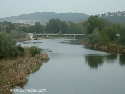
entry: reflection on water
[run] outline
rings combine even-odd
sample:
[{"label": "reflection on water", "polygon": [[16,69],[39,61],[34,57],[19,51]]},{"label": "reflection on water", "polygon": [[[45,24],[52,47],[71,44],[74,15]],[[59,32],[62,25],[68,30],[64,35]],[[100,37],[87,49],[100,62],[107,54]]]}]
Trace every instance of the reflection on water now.
[{"label": "reflection on water", "polygon": [[119,61],[120,65],[123,65],[121,66],[125,65],[125,55],[121,55],[120,58],[120,63]]},{"label": "reflection on water", "polygon": [[104,62],[104,56],[97,56],[90,55],[86,56],[86,63],[88,63],[88,65],[92,68],[98,68],[98,66],[102,65]]},{"label": "reflection on water", "polygon": [[125,65],[125,55],[116,55],[113,54],[109,55],[105,55],[107,56],[103,55],[105,56],[101,55],[86,55],[85,58],[86,62],[90,68],[98,68],[98,67],[103,65],[105,63],[118,63],[115,61],[119,61],[118,62],[121,66]]}]

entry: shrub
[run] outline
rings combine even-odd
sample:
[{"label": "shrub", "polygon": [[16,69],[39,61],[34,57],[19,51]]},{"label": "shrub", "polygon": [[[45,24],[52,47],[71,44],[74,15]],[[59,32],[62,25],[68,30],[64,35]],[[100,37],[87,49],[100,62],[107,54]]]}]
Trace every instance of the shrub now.
[{"label": "shrub", "polygon": [[0,33],[0,58],[11,58],[19,56],[22,56],[24,53],[24,49],[21,47],[16,45],[16,42],[12,39],[14,38],[10,38],[12,37],[8,34],[6,33],[1,32],[3,33]]},{"label": "shrub", "polygon": [[20,46],[17,46],[17,55],[20,56],[24,56],[24,52],[25,54],[24,49],[24,48]]},{"label": "shrub", "polygon": [[35,56],[36,54],[40,54],[41,50],[41,49],[33,46],[32,48],[31,46],[30,50],[29,48],[31,56]]}]

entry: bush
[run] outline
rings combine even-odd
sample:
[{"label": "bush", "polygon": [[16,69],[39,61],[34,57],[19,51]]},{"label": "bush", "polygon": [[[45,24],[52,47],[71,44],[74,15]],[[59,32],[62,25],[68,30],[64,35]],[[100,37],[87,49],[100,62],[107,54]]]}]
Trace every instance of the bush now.
[{"label": "bush", "polygon": [[23,47],[19,46],[17,46],[17,55],[20,56],[24,56],[24,54],[25,52]]},{"label": "bush", "polygon": [[22,56],[24,53],[24,49],[21,47],[16,45],[16,42],[12,39],[14,38],[10,38],[12,37],[8,34],[6,33],[1,32],[3,33],[0,33],[0,56],[1,60],[3,58],[14,58],[12,57]]},{"label": "bush", "polygon": [[30,50],[29,48],[31,56],[35,56],[36,54],[40,54],[41,50],[41,49],[33,46],[32,48],[31,46]]}]

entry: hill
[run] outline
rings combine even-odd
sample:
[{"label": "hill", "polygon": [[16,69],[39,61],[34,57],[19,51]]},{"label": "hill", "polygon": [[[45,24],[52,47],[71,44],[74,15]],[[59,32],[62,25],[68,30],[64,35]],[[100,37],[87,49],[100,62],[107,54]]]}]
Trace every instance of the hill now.
[{"label": "hill", "polygon": [[30,24],[34,24],[36,22],[40,22],[41,24],[45,24],[51,19],[59,19],[63,21],[66,21],[77,22],[75,23],[79,22],[87,20],[87,19],[89,16],[90,15],[79,13],[62,13],[48,12],[35,12],[37,13],[25,14],[17,16],[8,17],[4,18],[1,18],[0,21],[7,21],[15,23],[21,23]]}]

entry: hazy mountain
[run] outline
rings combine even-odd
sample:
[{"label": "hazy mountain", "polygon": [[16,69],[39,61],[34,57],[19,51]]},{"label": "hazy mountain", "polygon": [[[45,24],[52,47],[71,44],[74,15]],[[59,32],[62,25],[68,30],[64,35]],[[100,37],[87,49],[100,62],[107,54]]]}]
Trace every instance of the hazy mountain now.
[{"label": "hazy mountain", "polygon": [[65,21],[79,22],[87,20],[87,19],[89,16],[90,15],[79,13],[62,13],[48,12],[35,12],[37,13],[25,14],[17,16],[8,17],[4,18],[1,18],[0,21],[7,21],[16,23],[20,23],[33,24],[38,21],[42,23],[40,24],[46,24],[49,20],[54,18],[55,19],[59,19]]},{"label": "hazy mountain", "polygon": [[120,11],[116,12],[109,12],[102,14],[98,15],[112,22],[117,23],[124,23],[125,25],[125,11]]}]

